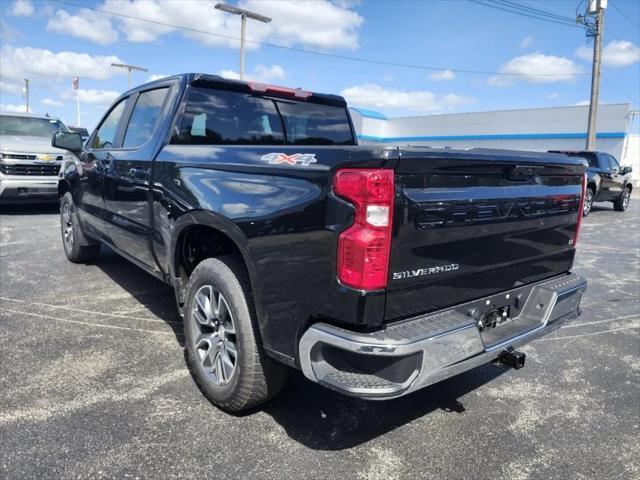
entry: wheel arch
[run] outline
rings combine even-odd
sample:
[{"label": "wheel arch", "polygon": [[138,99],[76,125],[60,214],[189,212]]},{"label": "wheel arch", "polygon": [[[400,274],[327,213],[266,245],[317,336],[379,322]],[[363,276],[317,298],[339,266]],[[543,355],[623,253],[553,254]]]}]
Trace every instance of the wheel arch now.
[{"label": "wheel arch", "polygon": [[[235,254],[242,260],[249,276],[252,291],[256,305],[256,309],[260,310],[258,283],[256,279],[256,266],[252,258],[247,238],[239,227],[228,219],[212,212],[197,210],[184,214],[179,218],[174,226],[170,248],[170,269],[171,283],[174,287],[177,303],[180,311],[184,303],[186,284],[191,273],[197,264],[206,258],[210,258],[224,255]],[[196,255],[190,260],[185,256],[189,249],[202,245],[201,252],[192,252]]]}]

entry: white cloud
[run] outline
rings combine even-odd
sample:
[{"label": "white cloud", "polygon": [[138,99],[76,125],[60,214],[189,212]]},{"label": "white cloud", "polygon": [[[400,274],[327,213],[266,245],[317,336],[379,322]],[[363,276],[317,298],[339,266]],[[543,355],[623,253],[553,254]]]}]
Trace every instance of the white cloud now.
[{"label": "white cloud", "polygon": [[[603,65],[614,67],[622,67],[630,65],[636,62],[640,61],[640,47],[628,41],[611,41],[602,49],[602,61]],[[593,56],[593,48],[585,45],[583,45],[576,50],[576,56],[582,59],[591,61]]]},{"label": "white cloud", "polygon": [[15,0],[9,9],[9,14],[16,16],[32,16],[34,13],[34,8],[32,2],[29,0]]},{"label": "white cloud", "polygon": [[539,53],[532,53],[526,55],[515,57],[500,67],[500,73],[509,75],[497,75],[489,78],[488,84],[493,86],[500,87],[508,86],[519,80],[534,84],[539,84],[559,82],[566,82],[575,80],[576,75],[583,73],[582,67],[578,65],[568,58],[551,55],[546,55]]},{"label": "white cloud", "polygon": [[548,99],[556,99],[560,97],[560,96],[559,92],[552,92],[545,97]]},{"label": "white cloud", "polygon": [[455,73],[451,70],[443,70],[434,73],[429,76],[430,79],[434,81],[445,81],[454,80],[456,77]]},{"label": "white cloud", "polygon": [[455,94],[449,94],[440,96],[428,91],[404,91],[388,89],[376,84],[370,83],[344,89],[341,93],[352,106],[371,107],[380,109],[401,110],[408,110],[416,112],[424,112],[447,111],[466,104],[472,103],[474,99]]},{"label": "white cloud", "polygon": [[111,68],[111,63],[125,63],[116,56],[93,56],[85,53],[65,52],[54,52],[43,49],[28,47],[16,47],[5,45],[0,51],[0,72],[4,78],[21,80],[26,77],[63,78],[68,78],[70,82],[73,76],[78,75],[82,78],[89,78],[97,80],[105,80],[114,75],[127,73],[122,69]]},{"label": "white cloud", "polygon": [[44,105],[54,107],[61,107],[64,103],[60,101],[49,98],[44,98],[41,103]]},{"label": "white cloud", "polygon": [[[287,45],[300,44],[322,49],[343,48],[354,49],[358,47],[358,31],[364,20],[359,14],[351,9],[351,5],[333,3],[327,0],[305,0],[298,2],[284,2],[276,0],[245,0],[239,2],[238,6],[267,14],[273,18],[271,23],[249,22],[247,29],[247,48],[257,48],[256,44],[250,41],[265,41]],[[99,8],[128,16],[144,18],[156,22],[181,26],[200,31],[188,31],[165,25],[150,23],[122,17],[110,19],[130,42],[151,42],[166,34],[177,32],[207,46],[225,46],[237,48],[239,44],[240,20],[237,15],[231,15],[213,9],[211,4],[196,0],[171,1],[167,0],[134,0],[126,2],[119,0],[106,0]],[[202,32],[210,32],[221,36],[208,35]]]},{"label": "white cloud", "polygon": [[150,82],[164,78],[168,76],[169,75],[163,74],[153,74],[147,77],[146,82]]},{"label": "white cloud", "polygon": [[12,83],[0,80],[0,93],[7,94],[9,94],[20,95],[22,91],[22,85],[18,83]]},{"label": "white cloud", "polygon": [[11,112],[22,113],[26,112],[26,106],[24,105],[2,104],[0,104],[0,110],[4,112]]},{"label": "white cloud", "polygon": [[[245,75],[245,80],[267,83],[280,80],[284,80],[286,76],[284,69],[278,65],[272,65],[270,68],[263,65],[259,65],[254,68],[254,70],[252,74]],[[239,73],[233,70],[226,69],[220,71],[219,75],[225,78],[236,80],[240,79]]]},{"label": "white cloud", "polygon": [[81,9],[77,15],[70,15],[66,10],[58,10],[52,18],[48,21],[46,30],[71,35],[75,37],[82,38],[104,45],[118,41],[118,33],[113,27],[111,21],[108,16],[86,9]]},{"label": "white cloud", "polygon": [[526,48],[530,47],[533,43],[533,37],[529,36],[525,37],[521,40],[520,45],[521,48]]},{"label": "white cloud", "polygon": [[76,91],[81,103],[85,103],[101,105],[110,105],[120,94],[119,92],[108,90],[86,89],[81,89],[72,92],[68,90],[62,93],[62,98],[66,100],[71,99],[75,99]]},{"label": "white cloud", "polygon": [[575,103],[574,106],[586,106],[590,105],[590,100],[582,100]]}]

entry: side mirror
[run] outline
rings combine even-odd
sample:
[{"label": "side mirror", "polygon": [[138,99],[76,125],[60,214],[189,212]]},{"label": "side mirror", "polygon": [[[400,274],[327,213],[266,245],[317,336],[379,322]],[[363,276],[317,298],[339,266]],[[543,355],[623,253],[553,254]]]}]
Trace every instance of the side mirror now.
[{"label": "side mirror", "polygon": [[53,135],[52,142],[52,146],[62,149],[70,151],[75,152],[82,150],[83,143],[80,133],[64,132],[58,132]]},{"label": "side mirror", "polygon": [[619,172],[621,175],[625,175],[632,172],[632,167],[630,166],[623,166],[622,168],[621,166],[621,171]]}]

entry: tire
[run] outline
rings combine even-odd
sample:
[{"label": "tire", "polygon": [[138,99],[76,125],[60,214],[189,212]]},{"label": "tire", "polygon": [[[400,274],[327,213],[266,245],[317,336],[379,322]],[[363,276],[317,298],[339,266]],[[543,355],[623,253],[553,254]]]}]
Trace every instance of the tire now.
[{"label": "tire", "polygon": [[619,198],[613,202],[615,210],[623,212],[627,210],[630,201],[631,191],[629,187],[626,187],[623,191]]},{"label": "tire", "polygon": [[74,263],[84,263],[94,260],[99,256],[100,250],[100,244],[87,241],[81,229],[78,219],[74,203],[73,198],[70,192],[66,192],[60,200],[60,217],[62,241],[64,250],[68,260]]},{"label": "tire", "polygon": [[187,300],[184,312],[184,324],[186,356],[192,376],[203,393],[213,404],[228,412],[239,412],[266,402],[281,390],[286,380],[288,368],[267,356],[261,348],[250,284],[244,265],[237,257],[232,256],[204,259],[194,270],[190,278],[187,290]]},{"label": "tire", "polygon": [[586,191],[585,192],[585,198],[583,210],[583,215],[584,217],[588,216],[592,208],[595,195],[594,189],[591,187],[587,187]]}]

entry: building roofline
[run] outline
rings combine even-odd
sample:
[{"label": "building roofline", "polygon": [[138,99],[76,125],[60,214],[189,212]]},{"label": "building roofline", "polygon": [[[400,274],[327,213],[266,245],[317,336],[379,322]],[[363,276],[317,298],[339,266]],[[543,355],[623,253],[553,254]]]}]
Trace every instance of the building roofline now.
[{"label": "building roofline", "polygon": [[[540,107],[533,107],[529,108],[525,107],[508,109],[459,112],[453,113],[439,113],[419,115],[414,115],[391,117],[387,117],[388,120],[402,119],[419,118],[441,116],[463,115],[472,114],[500,113],[527,110],[552,110],[557,109],[580,108],[588,108],[590,105],[570,105],[566,106]],[[613,103],[599,104],[599,108],[611,106],[616,106],[625,105],[631,107],[631,102],[621,102],[619,103]]]}]

